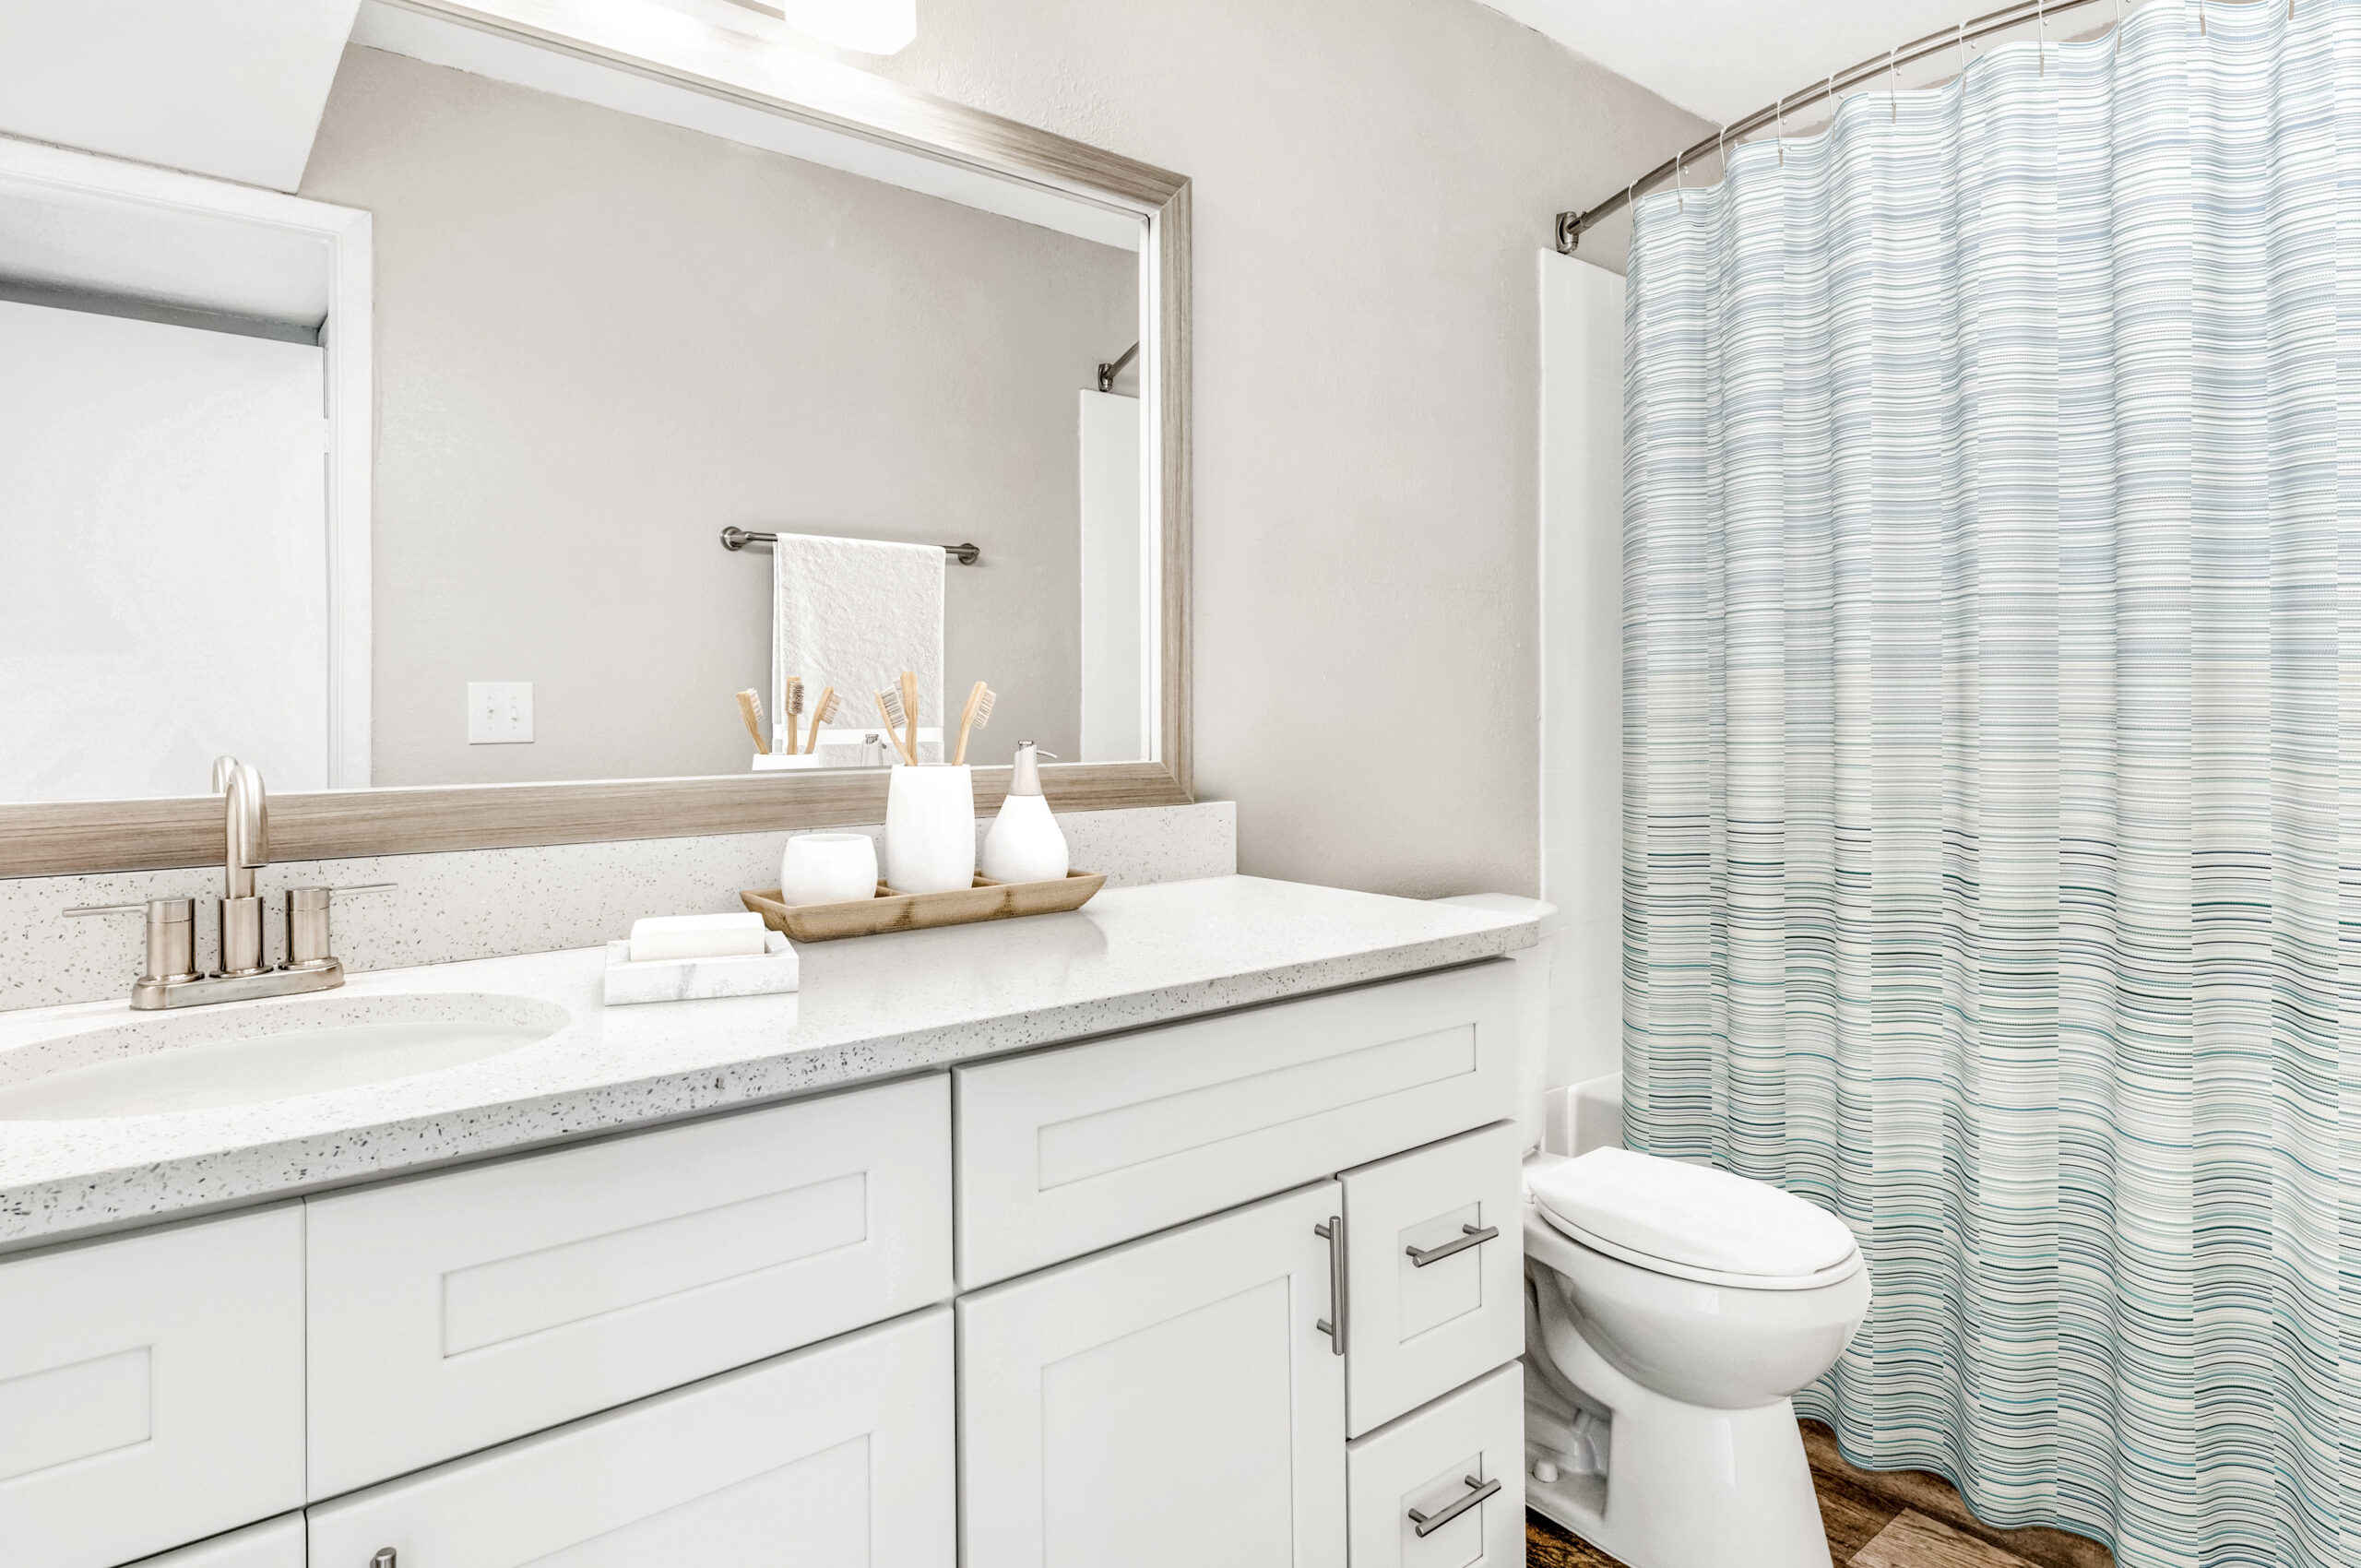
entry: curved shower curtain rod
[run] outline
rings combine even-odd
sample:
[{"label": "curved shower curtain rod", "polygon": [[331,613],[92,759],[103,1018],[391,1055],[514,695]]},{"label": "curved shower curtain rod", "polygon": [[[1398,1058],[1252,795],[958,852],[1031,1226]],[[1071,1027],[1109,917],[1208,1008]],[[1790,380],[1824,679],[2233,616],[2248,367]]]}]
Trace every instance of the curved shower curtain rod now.
[{"label": "curved shower curtain rod", "polygon": [[1556,248],[1562,254],[1572,254],[1583,232],[1608,215],[1626,208],[1638,191],[1650,187],[1710,152],[1717,154],[1765,126],[1783,121],[1787,111],[1829,100],[1912,63],[2025,23],[2045,21],[2048,11],[2067,12],[2097,0],[2023,0],[1875,56],[1720,128],[1714,137],[1703,138],[1587,210],[1560,212],[1556,218]]}]

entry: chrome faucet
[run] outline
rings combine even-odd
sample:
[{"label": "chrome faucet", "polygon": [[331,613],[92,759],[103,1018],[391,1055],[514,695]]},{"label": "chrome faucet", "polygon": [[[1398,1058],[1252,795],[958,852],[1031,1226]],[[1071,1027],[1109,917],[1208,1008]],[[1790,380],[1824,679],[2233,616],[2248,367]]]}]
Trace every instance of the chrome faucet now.
[{"label": "chrome faucet", "polygon": [[255,871],[268,863],[268,836],[266,789],[257,768],[224,755],[214,764],[215,790],[225,797],[225,894],[219,904],[220,977],[228,980],[264,973],[262,902],[255,890]]},{"label": "chrome faucet", "polygon": [[315,886],[289,889],[286,897],[287,959],[276,968],[265,962],[263,901],[256,889],[256,872],[268,864],[269,846],[266,787],[257,768],[224,755],[213,764],[213,791],[224,797],[224,895],[218,902],[219,972],[201,975],[195,966],[194,898],[161,897],[136,904],[78,907],[63,911],[68,918],[138,911],[146,916],[145,969],[134,985],[130,1004],[135,1009],[148,1010],[291,994],[334,988],[344,983],[345,968],[330,951],[329,909],[332,894],[374,891],[394,886],[388,882],[340,888]]}]

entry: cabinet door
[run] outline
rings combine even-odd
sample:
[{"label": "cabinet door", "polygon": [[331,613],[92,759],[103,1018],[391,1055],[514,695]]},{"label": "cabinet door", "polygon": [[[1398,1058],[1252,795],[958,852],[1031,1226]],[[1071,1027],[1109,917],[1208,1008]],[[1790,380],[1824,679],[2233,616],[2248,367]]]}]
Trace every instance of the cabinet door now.
[{"label": "cabinet door", "polygon": [[103,1568],[300,1507],[303,1498],[303,1213],[290,1206],[252,1215],[180,1227],[0,1263],[0,1563],[11,1568]]},{"label": "cabinet door", "polygon": [[1349,1457],[1351,1568],[1517,1568],[1525,1562],[1522,1366],[1513,1362],[1353,1443]]},{"label": "cabinet door", "polygon": [[955,1559],[952,1334],[949,1308],[937,1307],[310,1509],[310,1562],[321,1568],[367,1568],[382,1549],[402,1568],[951,1568]]},{"label": "cabinet door", "polygon": [[938,1075],[316,1199],[308,1206],[309,1495],[329,1497],[949,1299],[951,1292],[950,1111],[948,1080]]},{"label": "cabinet door", "polygon": [[1329,1244],[1314,1231],[1340,1211],[1333,1181],[1017,1280],[959,1301],[963,1539],[965,1568],[1336,1568],[1344,1562],[1344,1362],[1319,1324],[1333,1313]]},{"label": "cabinet door", "polygon": [[1348,1244],[1349,1431],[1356,1437],[1518,1356],[1524,1348],[1520,1128],[1513,1123],[1504,1123],[1349,1171],[1342,1177]]}]

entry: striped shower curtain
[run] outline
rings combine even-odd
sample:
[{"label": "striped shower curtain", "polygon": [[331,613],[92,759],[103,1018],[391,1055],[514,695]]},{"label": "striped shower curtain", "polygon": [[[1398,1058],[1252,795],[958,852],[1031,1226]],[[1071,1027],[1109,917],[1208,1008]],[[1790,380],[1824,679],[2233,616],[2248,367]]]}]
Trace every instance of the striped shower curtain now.
[{"label": "striped shower curtain", "polygon": [[1997,49],[1944,89],[1854,97],[1821,137],[1738,149],[1721,186],[1651,195],[1639,208],[1627,291],[1625,1079],[1630,1145],[1776,1182],[1845,1218],[1872,1264],[1875,1307],[1843,1361],[1799,1400],[1865,1466],[1939,1470],[1993,1524],[2053,1524],[2114,1543],[2125,1566],[2361,1564],[2361,0],[2160,1],[2095,42]]}]

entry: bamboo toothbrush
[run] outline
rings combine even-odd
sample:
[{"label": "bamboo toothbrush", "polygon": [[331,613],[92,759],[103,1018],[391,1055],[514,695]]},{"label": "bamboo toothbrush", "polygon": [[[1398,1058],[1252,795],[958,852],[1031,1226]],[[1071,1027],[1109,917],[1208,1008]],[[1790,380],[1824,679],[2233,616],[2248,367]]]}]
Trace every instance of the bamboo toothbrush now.
[{"label": "bamboo toothbrush", "polygon": [[786,681],[782,705],[785,724],[783,754],[792,755],[798,751],[798,718],[804,710],[804,689],[801,676],[791,676]]},{"label": "bamboo toothbrush", "polygon": [[887,736],[906,763],[916,766],[915,756],[905,747],[901,733],[902,719],[902,702],[899,691],[890,687],[875,694],[879,712],[884,723]]},{"label": "bamboo toothbrush", "polygon": [[916,676],[913,671],[906,671],[901,672],[900,683],[908,743],[905,749],[914,766],[918,763],[919,694]]},{"label": "bamboo toothbrush", "polygon": [[765,740],[759,721],[759,699],[756,692],[750,688],[737,694],[736,698],[744,724],[753,740],[758,754],[769,754],[769,748]]},{"label": "bamboo toothbrush", "polygon": [[809,735],[804,746],[806,755],[815,752],[822,725],[836,721],[842,705],[842,700],[833,686],[825,686],[813,708]]},{"label": "bamboo toothbrush", "polygon": [[955,765],[964,765],[971,731],[980,731],[988,725],[996,696],[984,681],[975,683],[966,705],[961,724]]}]

